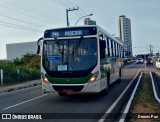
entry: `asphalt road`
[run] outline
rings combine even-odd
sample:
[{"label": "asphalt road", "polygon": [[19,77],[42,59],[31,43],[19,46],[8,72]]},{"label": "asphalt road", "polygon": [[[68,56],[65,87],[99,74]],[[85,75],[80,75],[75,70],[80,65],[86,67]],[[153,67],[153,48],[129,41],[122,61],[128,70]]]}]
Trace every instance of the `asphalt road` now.
[{"label": "asphalt road", "polygon": [[[100,119],[93,119],[98,117],[95,116],[101,117],[101,114],[105,113],[123,91],[133,78],[135,76],[139,69],[143,67],[143,65],[141,64],[135,65],[137,64],[133,64],[131,65],[126,66],[127,70],[123,73],[125,73],[122,78],[122,80],[120,83],[116,83],[110,86],[108,94],[106,96],[94,95],[89,94],[85,95],[79,94],[81,95],[69,95],[65,97],[60,97],[57,93],[49,94],[43,94],[41,90],[41,86],[39,86],[22,90],[9,93],[3,94],[0,95],[0,113],[18,113],[22,114],[29,113],[43,113],[48,114],[50,113],[61,114],[58,119],[54,119],[55,122],[56,121],[66,121],[66,118],[63,118],[63,114],[61,113],[77,113],[75,114],[70,114],[71,118],[73,117],[74,119],[74,116],[76,120],[71,119],[67,119],[67,121],[85,121],[90,122],[88,121],[95,122],[99,120]],[[83,114],[89,115],[89,114],[93,116],[93,118],[87,119],[85,118],[81,119],[81,115]],[[49,121],[53,121],[53,120],[42,120],[47,122]],[[152,66],[148,68],[152,68],[154,66]],[[89,113],[94,113],[93,115]],[[23,120],[26,121],[28,120]]]}]

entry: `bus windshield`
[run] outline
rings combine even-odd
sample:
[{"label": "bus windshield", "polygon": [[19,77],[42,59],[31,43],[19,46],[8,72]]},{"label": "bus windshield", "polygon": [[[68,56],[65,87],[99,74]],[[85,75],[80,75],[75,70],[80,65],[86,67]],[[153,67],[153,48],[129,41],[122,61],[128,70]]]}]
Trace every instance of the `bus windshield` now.
[{"label": "bus windshield", "polygon": [[87,38],[79,37],[81,38],[71,39],[56,39],[56,38],[53,40],[45,40],[43,46],[43,67],[48,70],[51,71],[76,71],[87,70],[93,67],[97,64],[97,39],[95,38]]}]

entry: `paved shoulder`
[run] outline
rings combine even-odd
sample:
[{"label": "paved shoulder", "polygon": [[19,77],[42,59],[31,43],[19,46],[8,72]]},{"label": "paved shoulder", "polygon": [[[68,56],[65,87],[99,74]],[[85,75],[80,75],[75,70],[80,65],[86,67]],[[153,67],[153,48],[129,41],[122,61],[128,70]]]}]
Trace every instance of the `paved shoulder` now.
[{"label": "paved shoulder", "polygon": [[40,85],[41,84],[41,80],[35,80],[31,81],[25,82],[18,84],[12,85],[0,86],[0,94],[4,92],[11,92],[12,91],[21,89],[30,87]]}]

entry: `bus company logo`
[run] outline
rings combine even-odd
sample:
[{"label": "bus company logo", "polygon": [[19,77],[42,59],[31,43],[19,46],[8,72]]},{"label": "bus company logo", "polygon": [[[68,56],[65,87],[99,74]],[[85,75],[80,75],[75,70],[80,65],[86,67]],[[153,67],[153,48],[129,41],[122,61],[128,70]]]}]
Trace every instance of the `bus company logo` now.
[{"label": "bus company logo", "polygon": [[2,114],[2,119],[11,119],[11,114]]}]

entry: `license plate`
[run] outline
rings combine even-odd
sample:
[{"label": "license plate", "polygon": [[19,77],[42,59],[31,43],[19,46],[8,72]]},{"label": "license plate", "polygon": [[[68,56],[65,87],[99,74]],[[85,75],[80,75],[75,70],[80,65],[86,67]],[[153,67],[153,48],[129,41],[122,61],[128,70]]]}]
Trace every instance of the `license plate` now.
[{"label": "license plate", "polygon": [[72,93],[73,91],[74,90],[68,89],[63,89],[63,92]]}]

